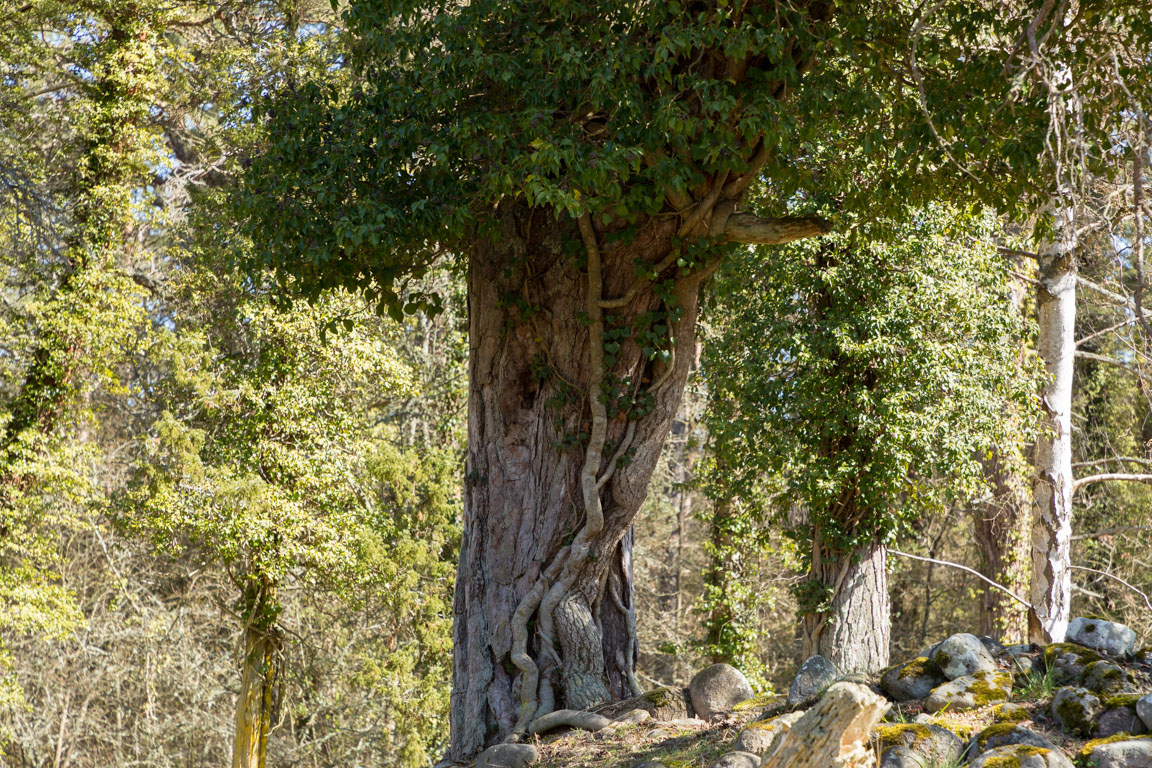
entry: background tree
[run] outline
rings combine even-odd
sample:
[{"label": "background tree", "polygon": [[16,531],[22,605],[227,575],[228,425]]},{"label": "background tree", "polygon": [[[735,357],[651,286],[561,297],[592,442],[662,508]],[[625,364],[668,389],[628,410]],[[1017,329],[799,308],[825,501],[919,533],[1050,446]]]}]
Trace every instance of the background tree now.
[{"label": "background tree", "polygon": [[[1018,378],[1017,351],[1022,328],[1008,301],[1003,265],[987,247],[966,244],[982,239],[980,225],[944,208],[915,212],[905,224],[866,224],[811,247],[793,247],[776,259],[736,260],[722,290],[743,300],[725,317],[707,368],[714,447],[730,476],[749,478],[797,540],[808,576],[798,588],[805,656],[819,652],[845,671],[874,671],[888,665],[889,618],[885,546],[907,531],[911,519],[931,514],[950,498],[976,497],[982,476],[978,459],[1010,435],[1003,418],[1006,402],[1027,408],[1027,378]],[[757,478],[780,478],[778,492]]]}]

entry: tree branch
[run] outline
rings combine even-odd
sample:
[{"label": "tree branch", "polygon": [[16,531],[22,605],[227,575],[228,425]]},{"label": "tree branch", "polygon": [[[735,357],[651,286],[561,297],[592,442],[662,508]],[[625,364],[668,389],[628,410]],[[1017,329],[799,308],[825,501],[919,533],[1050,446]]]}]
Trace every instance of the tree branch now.
[{"label": "tree branch", "polygon": [[1107,572],[1091,568],[1081,566],[1069,565],[1068,568],[1072,570],[1078,570],[1092,573],[1112,579],[1118,582],[1142,597],[1146,606],[1152,612],[1152,602],[1147,594],[1142,591],[1128,582],[1114,575]]},{"label": "tree branch", "polygon": [[985,576],[974,569],[954,562],[921,556],[913,555],[889,548],[888,550],[889,554],[893,554],[911,559],[952,567],[969,573],[976,576],[993,587],[1005,593],[1023,605],[1029,608],[1033,608],[1032,604],[1020,597],[1010,590]]},{"label": "tree branch", "polygon": [[1106,356],[1079,350],[1076,350],[1075,355],[1076,357],[1104,363],[1116,366],[1127,370],[1139,378],[1146,381],[1152,381],[1152,378],[1145,374],[1132,364]]},{"label": "tree branch", "polygon": [[1152,482],[1152,474],[1120,473],[1105,473],[1103,474],[1092,475],[1076,479],[1073,485],[1073,489],[1077,490],[1086,485],[1102,482],[1114,481],[1137,482]]},{"label": "tree branch", "polygon": [[745,213],[735,213],[728,217],[721,235],[724,241],[751,244],[779,244],[826,234],[833,228],[829,221],[817,216],[806,216],[771,218],[765,218]]}]

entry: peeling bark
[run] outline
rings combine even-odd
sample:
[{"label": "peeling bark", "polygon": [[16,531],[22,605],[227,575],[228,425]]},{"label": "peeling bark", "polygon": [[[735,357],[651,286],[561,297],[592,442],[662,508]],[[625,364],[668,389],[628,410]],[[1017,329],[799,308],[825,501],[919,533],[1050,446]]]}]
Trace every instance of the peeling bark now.
[{"label": "peeling bark", "polygon": [[1075,348],[1076,293],[1075,235],[1071,212],[1058,208],[1055,216],[1054,235],[1038,248],[1040,277],[1037,289],[1038,350],[1049,378],[1042,391],[1043,418],[1034,453],[1031,601],[1033,607],[1029,619],[1030,638],[1035,643],[1063,642],[1070,618],[1071,584],[1069,571],[1072,509],[1074,485],[1072,470],[1071,409]]}]

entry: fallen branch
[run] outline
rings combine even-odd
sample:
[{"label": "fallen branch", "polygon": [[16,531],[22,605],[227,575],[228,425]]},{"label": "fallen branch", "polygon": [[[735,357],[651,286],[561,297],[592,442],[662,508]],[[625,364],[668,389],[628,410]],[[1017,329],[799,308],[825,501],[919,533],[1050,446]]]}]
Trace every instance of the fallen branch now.
[{"label": "fallen branch", "polygon": [[749,244],[782,244],[796,240],[824,235],[831,231],[832,225],[826,220],[817,216],[806,216],[766,218],[744,213],[734,213],[728,217],[721,235],[724,241]]},{"label": "fallen branch", "polygon": [[1023,605],[1029,608],[1033,608],[1032,604],[1017,595],[1009,589],[985,576],[974,569],[954,562],[913,555],[889,548],[888,553],[912,559],[955,568],[969,573],[976,576],[993,587],[1005,593]]},{"label": "fallen branch", "polygon": [[1140,595],[1151,613],[1152,611],[1152,601],[1147,594],[1128,582],[1108,572],[1081,566],[1071,565],[1067,567],[1072,570],[1078,570],[1092,573],[1112,579],[1118,582],[1132,591]]}]

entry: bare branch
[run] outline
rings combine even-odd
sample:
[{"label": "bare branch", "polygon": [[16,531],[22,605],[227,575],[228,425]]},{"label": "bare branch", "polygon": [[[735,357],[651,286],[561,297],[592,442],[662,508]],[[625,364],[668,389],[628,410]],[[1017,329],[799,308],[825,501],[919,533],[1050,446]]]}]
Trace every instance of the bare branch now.
[{"label": "bare branch", "polygon": [[888,553],[912,559],[955,568],[969,573],[976,576],[993,587],[1005,593],[1021,604],[1029,608],[1033,608],[1032,604],[1017,595],[1006,587],[990,579],[972,568],[954,562],[913,555],[889,548]]},{"label": "bare branch", "polygon": [[1150,377],[1141,371],[1135,366],[1129,363],[1109,357],[1093,353],[1077,350],[1075,356],[1081,358],[1109,364],[1125,369],[1144,381],[1152,381],[1152,377]]},{"label": "bare branch", "polygon": [[1132,591],[1140,595],[1151,613],[1152,611],[1152,602],[1147,594],[1128,582],[1108,572],[1081,566],[1069,565],[1068,568],[1072,570],[1076,570],[1088,572],[1103,576],[1115,580]]},{"label": "bare branch", "polygon": [[1116,481],[1125,482],[1152,482],[1152,474],[1124,473],[1104,473],[1102,474],[1092,475],[1076,479],[1073,485],[1074,490],[1077,490],[1084,486],[1095,483]]}]

